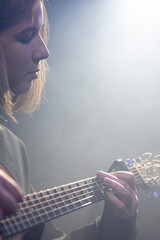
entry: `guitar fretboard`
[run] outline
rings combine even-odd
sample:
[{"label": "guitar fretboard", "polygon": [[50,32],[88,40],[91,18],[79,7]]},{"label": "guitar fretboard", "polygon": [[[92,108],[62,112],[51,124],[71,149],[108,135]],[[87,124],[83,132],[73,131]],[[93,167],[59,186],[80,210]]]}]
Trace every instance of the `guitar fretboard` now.
[{"label": "guitar fretboard", "polygon": [[103,193],[105,188],[102,180],[95,177],[94,178],[90,178],[65,185],[51,189],[46,190],[31,194],[25,196],[24,201],[18,204],[18,208],[15,214],[13,214],[0,222],[0,235],[4,238],[6,238],[16,234],[24,231],[33,226],[59,217],[68,213],[97,202],[103,200],[105,197]]}]

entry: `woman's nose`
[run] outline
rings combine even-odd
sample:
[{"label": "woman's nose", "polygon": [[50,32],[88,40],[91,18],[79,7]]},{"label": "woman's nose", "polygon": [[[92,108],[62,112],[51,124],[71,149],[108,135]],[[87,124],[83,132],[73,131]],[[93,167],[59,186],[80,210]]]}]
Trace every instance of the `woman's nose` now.
[{"label": "woman's nose", "polygon": [[44,59],[47,59],[49,56],[49,51],[46,45],[40,35],[39,42],[36,43],[35,49],[33,53],[33,62],[37,64],[40,63],[38,62]]}]

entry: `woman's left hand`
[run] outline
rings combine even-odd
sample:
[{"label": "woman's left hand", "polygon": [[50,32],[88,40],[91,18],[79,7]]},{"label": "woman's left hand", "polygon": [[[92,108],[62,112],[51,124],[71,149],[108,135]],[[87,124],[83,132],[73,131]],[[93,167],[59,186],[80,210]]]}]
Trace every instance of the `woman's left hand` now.
[{"label": "woman's left hand", "polygon": [[138,205],[138,201],[136,185],[134,176],[131,172],[119,171],[111,173],[107,173],[102,171],[97,171],[97,177],[103,180],[106,185],[107,186],[112,189],[113,192],[107,191],[106,192],[107,202],[112,210],[115,217],[120,218],[126,219],[136,215]]}]

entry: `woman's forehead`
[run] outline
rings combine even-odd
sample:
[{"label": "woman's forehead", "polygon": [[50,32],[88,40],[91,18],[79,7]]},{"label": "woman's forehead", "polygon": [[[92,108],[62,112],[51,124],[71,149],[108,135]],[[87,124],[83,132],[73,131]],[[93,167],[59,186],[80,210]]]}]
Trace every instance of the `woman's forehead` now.
[{"label": "woman's forehead", "polygon": [[24,16],[17,24],[12,27],[13,28],[7,29],[14,33],[23,31],[25,29],[33,26],[37,28],[41,28],[43,24],[43,7],[41,2],[39,2],[32,12],[29,13]]}]

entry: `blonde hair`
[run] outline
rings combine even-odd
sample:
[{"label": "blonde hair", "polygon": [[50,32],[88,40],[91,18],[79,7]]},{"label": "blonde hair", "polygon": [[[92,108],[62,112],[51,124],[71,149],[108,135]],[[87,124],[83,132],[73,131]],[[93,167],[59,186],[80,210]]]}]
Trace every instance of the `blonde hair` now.
[{"label": "blonde hair", "polygon": [[[6,113],[12,120],[16,121],[12,111],[20,111],[22,110],[27,113],[31,113],[37,108],[40,103],[42,92],[44,88],[46,78],[45,74],[46,70],[46,62],[43,60],[39,62],[40,69],[38,78],[33,81],[30,89],[27,93],[19,95],[14,95],[10,89],[8,80],[4,54],[3,47],[0,43],[0,103]],[[32,11],[38,2],[42,2],[43,6],[44,19],[44,23],[43,27],[41,31],[41,35],[45,43],[47,42],[48,22],[46,10],[43,0],[0,0],[0,33],[9,28],[13,26],[25,16],[23,15]]]}]

